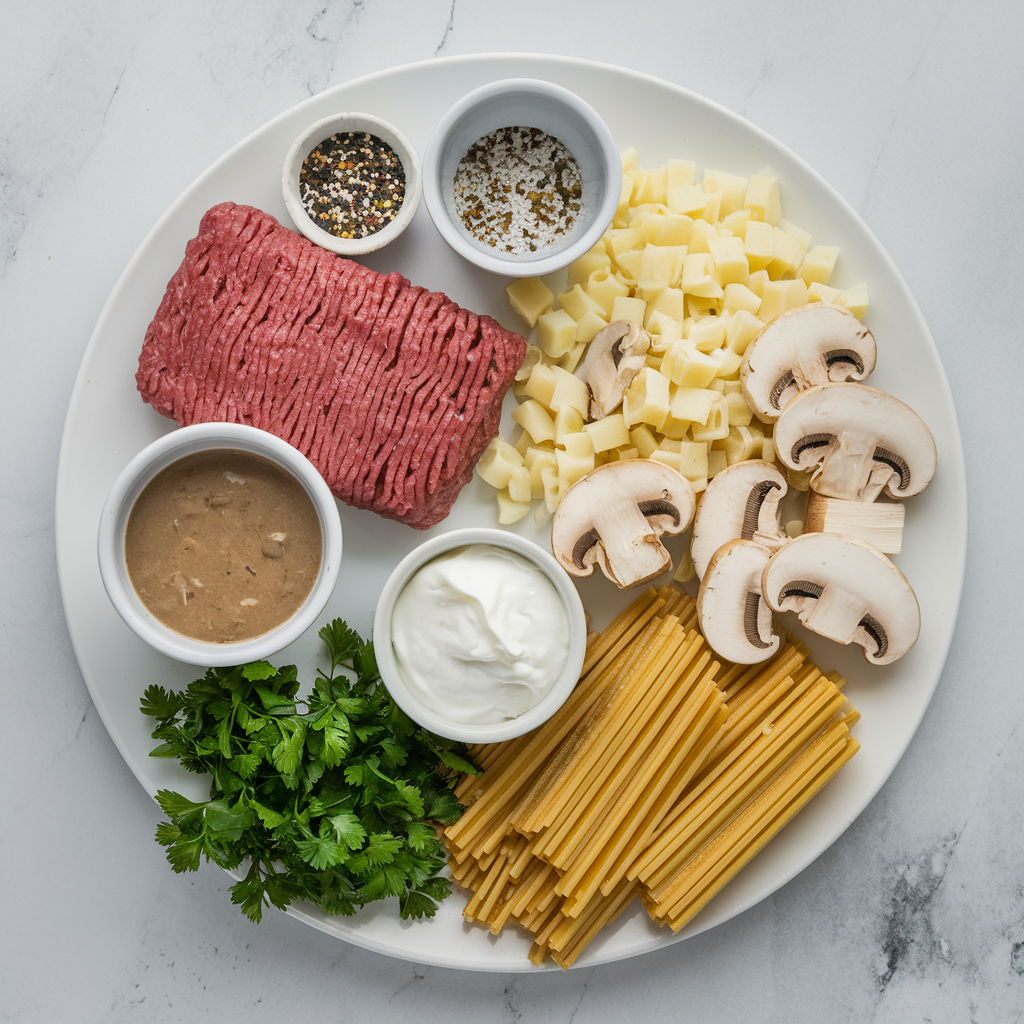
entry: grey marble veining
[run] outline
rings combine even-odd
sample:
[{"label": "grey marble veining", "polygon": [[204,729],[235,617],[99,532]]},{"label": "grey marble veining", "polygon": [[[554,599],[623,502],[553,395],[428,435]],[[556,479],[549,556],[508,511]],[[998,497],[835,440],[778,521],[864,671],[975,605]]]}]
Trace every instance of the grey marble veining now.
[{"label": "grey marble veining", "polygon": [[[172,3],[167,0],[46,1],[0,7],[0,339],[4,388],[0,495],[5,585],[0,592],[4,769],[0,786],[0,1020],[26,1022],[257,1020],[280,1016],[337,1021],[377,1018],[568,1024],[643,1019],[716,1022],[1014,1022],[1024,1017],[1024,692],[1016,647],[1024,610],[1015,577],[1022,570],[1020,418],[1024,101],[1024,13],[1010,3],[755,4],[746,0],[715,6],[654,0],[636,4],[523,0],[507,10],[481,0]],[[346,945],[277,913],[253,928],[227,902],[225,876],[210,867],[186,878],[172,875],[151,836],[159,814],[116,753],[85,690],[65,631],[53,553],[53,486],[63,417],[81,354],[107,294],[146,231],[185,186],[227,148],[279,112],[323,89],[385,67],[452,54],[503,51],[564,53],[617,63],[688,86],[747,117],[809,160],[868,221],[911,286],[940,348],[958,409],[971,484],[969,566],[956,638],[939,689],[909,750],[877,798],[834,846],[777,894],[716,930],[655,954],[566,975],[479,975],[408,964]]]}]

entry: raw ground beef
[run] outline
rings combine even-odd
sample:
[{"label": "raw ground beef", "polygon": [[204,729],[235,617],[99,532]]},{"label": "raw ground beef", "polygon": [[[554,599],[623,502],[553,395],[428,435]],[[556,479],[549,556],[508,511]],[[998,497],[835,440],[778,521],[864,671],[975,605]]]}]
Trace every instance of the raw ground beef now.
[{"label": "raw ground beef", "polygon": [[208,210],[146,333],[136,378],[141,397],[180,425],[208,421],[241,422],[273,432],[307,455],[340,500],[424,530],[445,518],[481,452],[497,432],[503,397],[525,355],[525,340],[488,318],[465,310],[443,295],[413,286],[398,273],[383,275],[319,248],[255,208],[226,203]]}]

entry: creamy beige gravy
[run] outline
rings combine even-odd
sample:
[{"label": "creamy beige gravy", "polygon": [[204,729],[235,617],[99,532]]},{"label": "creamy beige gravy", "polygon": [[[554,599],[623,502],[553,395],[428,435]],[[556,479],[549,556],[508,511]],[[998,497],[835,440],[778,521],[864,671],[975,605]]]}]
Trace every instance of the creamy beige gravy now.
[{"label": "creamy beige gravy", "polygon": [[322,553],[321,529],[314,505],[300,482],[267,458],[244,451],[221,449],[189,454],[158,473],[143,490],[130,512],[125,539],[125,553],[129,577],[143,604],[167,627],[187,637],[213,643],[235,643],[263,635],[290,618],[311,591],[318,572]]}]

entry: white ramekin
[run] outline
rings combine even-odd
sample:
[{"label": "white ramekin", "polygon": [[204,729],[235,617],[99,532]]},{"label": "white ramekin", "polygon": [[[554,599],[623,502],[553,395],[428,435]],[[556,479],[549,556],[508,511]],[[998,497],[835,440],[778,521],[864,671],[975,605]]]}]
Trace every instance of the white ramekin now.
[{"label": "white ramekin", "polygon": [[[492,528],[467,528],[440,535],[423,543],[402,560],[386,582],[377,605],[373,629],[374,652],[382,680],[396,703],[415,721],[437,735],[469,743],[496,742],[524,734],[540,726],[561,707],[577,683],[586,653],[587,626],[582,602],[572,581],[550,554],[531,541],[518,535]],[[413,575],[428,562],[453,550],[475,544],[501,547],[519,554],[541,569],[553,585],[564,607],[569,627],[566,639],[567,659],[564,669],[549,692],[534,706],[519,716],[500,723],[473,725],[453,721],[423,705],[405,684],[396,662],[391,640],[391,623],[396,600]]]},{"label": "white ramekin", "polygon": [[[455,251],[484,270],[507,276],[539,276],[562,268],[591,248],[611,223],[619,200],[622,176],[620,155],[610,130],[593,108],[569,90],[545,81],[529,79],[509,79],[488,84],[464,96],[440,119],[426,147],[423,163],[423,189],[426,206],[436,228]],[[518,126],[536,128],[560,139],[573,154],[581,171],[583,194],[581,214],[568,236],[532,254],[514,256],[503,253],[470,235],[455,208],[453,188],[457,166],[473,142],[497,129]]]},{"label": "white ramekin", "polygon": [[[282,173],[282,192],[286,208],[297,229],[309,240],[326,249],[344,256],[356,256],[374,252],[396,239],[410,224],[419,205],[422,192],[420,163],[416,152],[406,138],[396,127],[376,116],[358,112],[348,112],[329,116],[314,123],[294,141],[286,157]],[[340,132],[365,132],[377,136],[391,147],[402,163],[405,174],[405,195],[398,213],[384,228],[363,238],[342,238],[325,231],[309,217],[302,202],[299,186],[299,176],[304,159],[320,142]]]},{"label": "white ramekin", "polygon": [[[337,582],[342,553],[342,529],[337,503],[320,474],[300,452],[276,436],[253,427],[226,423],[200,423],[174,430],[147,446],[121,472],[108,496],[101,515],[97,544],[100,573],[107,593],[118,614],[138,636],[160,652],[183,662],[211,667],[242,664],[268,657],[297,639],[320,616]],[[319,572],[309,595],[292,617],[263,636],[235,643],[214,644],[186,637],[168,628],[145,607],[130,581],[125,556],[125,533],[130,512],[141,491],[157,473],[184,456],[213,449],[242,450],[266,457],[287,471],[301,483],[314,504],[321,527],[322,555]]]}]

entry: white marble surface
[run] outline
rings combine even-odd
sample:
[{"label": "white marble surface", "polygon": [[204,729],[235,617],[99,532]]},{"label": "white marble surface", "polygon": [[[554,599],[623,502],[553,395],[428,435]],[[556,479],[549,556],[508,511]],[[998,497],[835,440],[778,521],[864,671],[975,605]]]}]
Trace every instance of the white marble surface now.
[{"label": "white marble surface", "polygon": [[[777,5],[640,0],[626,20],[624,3],[522,0],[507,10],[481,0],[175,2],[159,0],[0,5],[0,336],[3,388],[0,482],[6,584],[0,593],[3,766],[0,787],[0,1021],[48,1022],[310,1019],[349,1021],[384,1013],[399,1021],[614,1022],[639,1015],[701,1022],[1013,1022],[1024,1016],[1023,688],[1015,649],[1023,608],[1013,576],[1023,568],[1015,512],[1024,500],[1019,443],[1022,249],[1024,142],[1024,13],[1009,2],[871,2],[837,7],[799,0]],[[271,116],[318,91],[376,69],[443,55],[497,50],[561,52],[641,69],[700,92],[745,116],[800,154],[838,188],[879,236],[915,293],[945,361],[961,422],[971,488],[969,562],[957,634],[938,691],[907,754],[874,802],[830,851],[783,889],[731,923],[675,947],[626,962],[560,975],[478,975],[408,964],[346,945],[275,913],[255,928],[227,905],[225,876],[211,867],[186,877],[172,875],[151,836],[159,814],[117,754],[91,704],[64,628],[53,550],[53,488],[64,412],[82,352],[106,296],[145,232],[180,191],[217,156]]]}]

